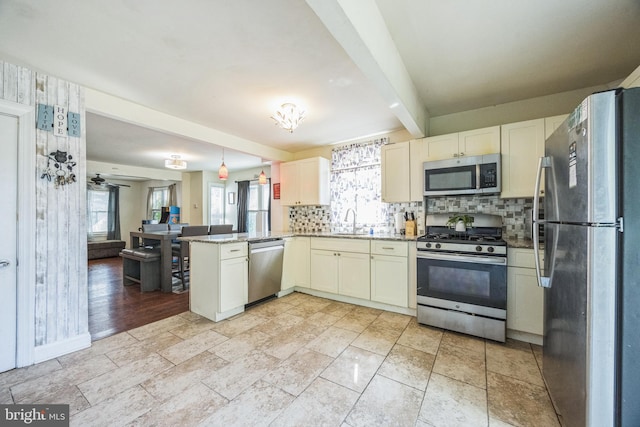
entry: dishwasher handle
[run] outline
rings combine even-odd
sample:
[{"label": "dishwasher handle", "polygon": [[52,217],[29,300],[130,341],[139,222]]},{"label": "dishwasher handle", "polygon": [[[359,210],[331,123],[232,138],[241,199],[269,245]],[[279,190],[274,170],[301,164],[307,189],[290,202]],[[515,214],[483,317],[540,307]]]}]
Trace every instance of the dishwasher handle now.
[{"label": "dishwasher handle", "polygon": [[264,249],[267,250],[275,248],[284,248],[284,240],[280,239],[271,239],[259,241],[249,242],[249,249],[250,253],[255,253],[260,250]]},{"label": "dishwasher handle", "polygon": [[271,251],[282,250],[284,249],[284,245],[271,245],[273,246],[269,246],[260,248],[250,248],[250,254],[254,254]]}]

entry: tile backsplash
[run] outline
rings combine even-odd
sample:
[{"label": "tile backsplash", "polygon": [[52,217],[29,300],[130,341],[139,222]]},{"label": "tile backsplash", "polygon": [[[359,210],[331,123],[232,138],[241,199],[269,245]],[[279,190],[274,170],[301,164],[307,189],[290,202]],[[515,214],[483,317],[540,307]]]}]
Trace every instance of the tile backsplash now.
[{"label": "tile backsplash", "polygon": [[289,209],[289,229],[294,232],[331,232],[331,211],[330,206],[291,206]]},{"label": "tile backsplash", "polygon": [[533,207],[533,199],[529,198],[523,198],[503,199],[498,196],[469,196],[430,197],[426,199],[426,208],[427,214],[436,213],[481,213],[499,215],[503,217],[503,236],[510,238],[517,238],[521,239],[525,237],[525,227],[524,223],[525,211]]},{"label": "tile backsplash", "polygon": [[[432,197],[426,198],[426,210],[423,202],[392,203],[388,205],[388,216],[385,224],[374,227],[375,232],[394,232],[394,213],[414,212],[418,225],[418,235],[424,234],[425,215],[432,213],[482,213],[500,215],[503,219],[503,233],[505,237],[521,239],[525,237],[525,227],[524,222],[525,210],[533,208],[533,199],[527,198],[502,199],[497,196],[452,196],[448,197]],[[345,232],[350,230],[351,225],[347,222],[331,223],[331,208],[327,206],[296,206],[289,208],[289,229],[295,232]]]}]

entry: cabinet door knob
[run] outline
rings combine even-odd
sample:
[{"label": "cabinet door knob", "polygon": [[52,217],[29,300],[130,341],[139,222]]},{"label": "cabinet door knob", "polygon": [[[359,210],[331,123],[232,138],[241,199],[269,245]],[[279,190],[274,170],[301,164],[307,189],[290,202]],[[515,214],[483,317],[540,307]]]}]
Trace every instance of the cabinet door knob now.
[{"label": "cabinet door knob", "polygon": [[458,153],[454,153],[453,156],[454,157],[458,157]]},{"label": "cabinet door knob", "polygon": [[465,155],[465,154],[466,153],[462,152],[458,155],[461,157]]}]

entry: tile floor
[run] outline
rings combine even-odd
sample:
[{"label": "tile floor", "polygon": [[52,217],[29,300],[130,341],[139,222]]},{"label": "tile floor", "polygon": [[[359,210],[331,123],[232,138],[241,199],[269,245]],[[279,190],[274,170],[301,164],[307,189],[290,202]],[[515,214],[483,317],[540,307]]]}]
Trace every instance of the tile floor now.
[{"label": "tile floor", "polygon": [[300,293],[294,294],[256,306],[233,318],[217,323],[188,312],[94,342],[91,348],[32,366],[0,374],[0,403],[66,403],[70,405],[72,426],[189,426],[193,425],[212,426],[379,426],[557,426],[558,422],[540,374],[541,347],[510,340],[505,345],[418,325],[413,317],[336,302]]}]

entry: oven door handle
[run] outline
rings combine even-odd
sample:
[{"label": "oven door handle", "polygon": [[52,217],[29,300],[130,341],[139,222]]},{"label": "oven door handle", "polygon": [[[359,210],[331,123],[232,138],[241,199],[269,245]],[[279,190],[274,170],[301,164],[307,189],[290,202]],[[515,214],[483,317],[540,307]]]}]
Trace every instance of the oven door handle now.
[{"label": "oven door handle", "polygon": [[417,257],[423,259],[429,259],[450,261],[471,263],[475,263],[497,265],[506,265],[507,261],[506,257],[500,257],[472,255],[468,255],[445,253],[447,254],[441,253],[418,251]]}]

